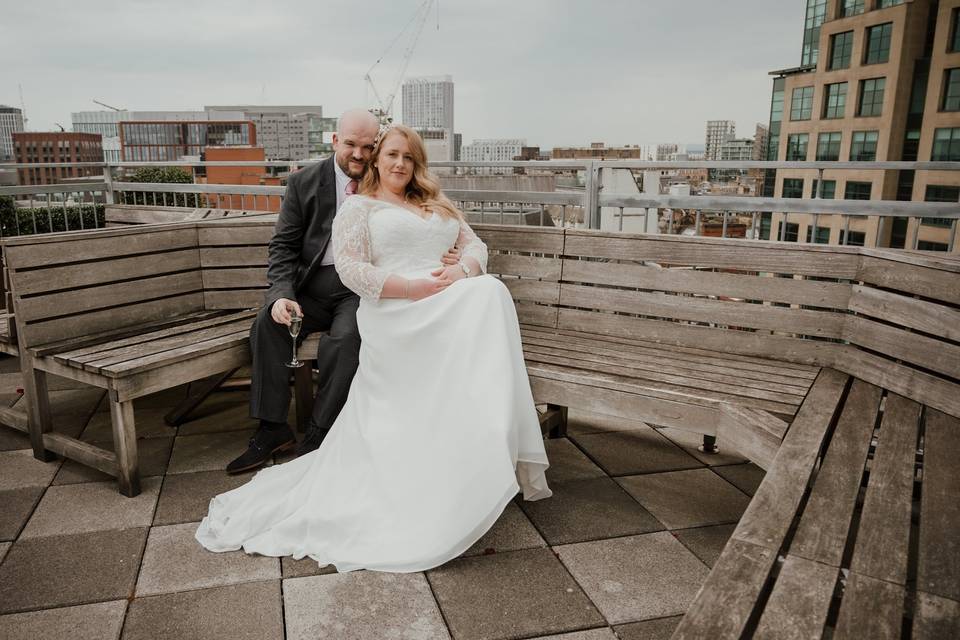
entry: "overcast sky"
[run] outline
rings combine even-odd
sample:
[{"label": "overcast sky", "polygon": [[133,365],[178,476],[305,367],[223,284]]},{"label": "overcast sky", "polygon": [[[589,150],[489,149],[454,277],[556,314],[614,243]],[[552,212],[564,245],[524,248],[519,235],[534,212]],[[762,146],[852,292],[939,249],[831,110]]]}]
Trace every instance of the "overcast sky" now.
[{"label": "overcast sky", "polygon": [[[702,144],[706,119],[735,119],[739,137],[752,137],[755,123],[768,121],[772,70],[799,65],[805,0],[440,0],[439,29],[435,10],[428,20],[407,69],[407,76],[452,74],[455,84],[455,124],[467,143],[476,138],[520,137],[546,148],[602,142],[613,145],[671,142]],[[21,83],[29,130],[53,130],[57,121],[69,129],[71,111],[100,109],[91,99],[132,110],[199,110],[206,104],[320,104],[330,117],[351,106],[374,106],[362,77],[413,16],[423,0],[200,1],[104,0],[1,0],[0,16],[0,104],[20,106],[18,87]],[[407,38],[394,47],[372,74],[380,94],[389,94],[396,82]]]}]

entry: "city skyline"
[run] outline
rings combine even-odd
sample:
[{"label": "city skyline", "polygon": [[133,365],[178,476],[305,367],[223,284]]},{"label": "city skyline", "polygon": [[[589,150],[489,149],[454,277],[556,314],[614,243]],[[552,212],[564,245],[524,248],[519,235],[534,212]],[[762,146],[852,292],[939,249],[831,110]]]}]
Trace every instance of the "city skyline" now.
[{"label": "city skyline", "polygon": [[[740,0],[728,3],[688,2],[682,6],[614,1],[601,5],[543,0],[516,4],[493,0],[486,2],[443,2],[438,17],[430,15],[404,76],[452,75],[456,80],[457,127],[465,139],[522,137],[544,148],[604,142],[610,146],[659,142],[696,143],[707,119],[732,119],[746,131],[767,120],[771,70],[798,64],[803,4],[802,0]],[[354,105],[375,105],[362,75],[410,20],[421,1],[371,2],[368,21],[357,15],[353,4],[342,1],[277,8],[256,4],[230,10],[224,5],[142,2],[135,7],[117,2],[98,12],[56,2],[53,10],[25,4],[5,8],[7,18],[0,27],[0,55],[18,62],[0,69],[0,103],[20,107],[18,85],[22,85],[29,130],[55,130],[58,122],[67,126],[71,112],[98,108],[93,99],[131,110],[197,110],[205,104],[321,104],[330,116]],[[395,47],[371,75],[381,94],[389,93],[398,76],[402,47]],[[190,20],[183,20],[181,9],[189,10]],[[400,114],[399,98],[393,112]]]}]

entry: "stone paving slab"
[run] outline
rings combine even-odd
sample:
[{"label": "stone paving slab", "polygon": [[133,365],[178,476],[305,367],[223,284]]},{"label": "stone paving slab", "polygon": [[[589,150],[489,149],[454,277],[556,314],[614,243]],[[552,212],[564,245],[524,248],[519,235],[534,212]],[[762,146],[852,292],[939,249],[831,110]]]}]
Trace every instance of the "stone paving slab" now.
[{"label": "stone paving slab", "polygon": [[46,463],[39,461],[34,458],[31,450],[18,450],[14,451],[0,452],[0,491],[29,487],[44,487],[50,484],[62,463],[59,459]]},{"label": "stone paving slab", "polygon": [[207,513],[210,500],[217,495],[239,487],[250,480],[250,474],[230,475],[222,470],[168,475],[164,480],[153,522],[156,525],[176,524],[200,521]]},{"label": "stone paving slab", "polygon": [[749,496],[753,496],[765,476],[765,471],[756,465],[751,463],[734,465],[713,467],[713,470],[736,487]]},{"label": "stone paving slab", "polygon": [[30,445],[29,437],[24,433],[10,427],[0,425],[0,451],[11,451],[29,449]]},{"label": "stone paving slab", "polygon": [[246,450],[248,442],[254,430],[206,434],[191,436],[180,436],[176,438],[167,471],[170,474],[217,470],[224,471],[228,463]]},{"label": "stone paving slab", "polygon": [[125,529],[150,526],[161,483],[161,478],[148,478],[141,481],[142,493],[132,499],[119,493],[115,481],[77,484],[48,488],[21,535],[21,539],[35,538],[113,529]]},{"label": "stone paving slab", "polygon": [[15,539],[30,516],[44,491],[44,487],[26,487],[5,491],[0,491],[0,540],[8,541]]},{"label": "stone paving slab", "polygon": [[650,534],[560,546],[554,549],[560,559],[610,624],[618,624],[684,613],[708,574],[707,567],[668,532]]},{"label": "stone paving slab", "polygon": [[595,629],[547,636],[539,636],[530,640],[619,640],[609,627]]},{"label": "stone paving slab", "polygon": [[568,632],[600,626],[607,623],[550,549],[534,549],[453,560],[427,574],[448,626],[456,640],[491,640]]},{"label": "stone paving slab", "polygon": [[283,580],[284,608],[287,640],[313,640],[319,638],[349,638],[353,640],[380,640],[384,638],[401,638],[405,640],[439,640],[450,637],[426,579],[422,573],[393,574],[369,571],[357,571],[345,573]]},{"label": "stone paving slab", "polygon": [[549,499],[532,502],[521,502],[520,506],[550,545],[555,545],[663,530],[664,526],[611,479],[604,477],[595,479],[552,484],[553,496]]},{"label": "stone paving slab", "polygon": [[195,435],[206,433],[254,429],[257,427],[257,421],[249,417],[249,392],[225,391],[215,393],[207,399],[188,416],[188,421],[179,426],[179,435]]},{"label": "stone paving slab", "polygon": [[238,583],[277,579],[281,577],[279,559],[265,556],[248,555],[242,551],[219,553],[207,551],[195,540],[194,535],[199,523],[187,523],[175,525],[153,527],[148,538],[136,590],[137,597],[229,585]]},{"label": "stone paving slab", "polygon": [[[168,411],[184,399],[186,392],[186,384],[145,396],[135,399],[135,411],[146,409],[161,409]],[[97,412],[109,412],[109,403],[105,398],[97,407]]]},{"label": "stone paving slab", "polygon": [[57,607],[128,598],[132,594],[147,532],[145,528],[105,531],[17,541],[11,548],[0,567],[0,613],[10,613],[28,610]]},{"label": "stone paving slab", "polygon": [[674,532],[675,536],[689,549],[709,567],[712,568],[736,527],[736,524],[729,524],[679,530]]},{"label": "stone paving slab", "polygon": [[115,640],[119,638],[127,606],[126,599],[106,602],[0,616],[0,638],[7,640],[38,640],[46,638],[53,639],[88,640]]},{"label": "stone paving slab", "polygon": [[733,522],[737,522],[750,501],[748,497],[709,469],[697,469],[617,478],[617,482],[669,529],[677,529]]},{"label": "stone paving slab", "polygon": [[683,616],[674,616],[615,626],[614,628],[620,640],[669,640]]},{"label": "stone paving slab", "polygon": [[573,408],[568,408],[568,424],[567,433],[572,436],[619,431],[627,431],[644,430],[650,426],[639,420],[635,420],[602,414],[598,414]]},{"label": "stone paving slab", "polygon": [[647,427],[627,432],[617,432],[575,436],[576,443],[611,476],[616,476],[694,468],[704,466],[698,460],[685,452],[652,428]]},{"label": "stone paving slab", "polygon": [[0,543],[0,562],[1,564],[12,544],[11,542]]},{"label": "stone paving slab", "polygon": [[[138,452],[138,461],[141,478],[164,475],[169,459],[174,439],[172,435],[165,438],[146,438],[137,440]],[[52,483],[54,486],[90,482],[101,482],[113,480],[112,476],[95,469],[72,460],[66,460]],[[112,441],[98,441],[90,443],[113,452],[114,446]]]},{"label": "stone paving slab", "polygon": [[281,571],[284,579],[314,576],[321,575],[327,575],[337,573],[335,566],[331,565],[320,567],[318,562],[309,557],[305,557],[299,560],[295,560],[289,556],[281,558]]},{"label": "stone paving slab", "polygon": [[545,448],[550,465],[546,473],[548,481],[551,485],[555,483],[587,479],[606,476],[603,470],[591,461],[587,456],[582,453],[572,441],[567,438],[545,440]]},{"label": "stone paving slab", "polygon": [[131,603],[123,632],[123,640],[282,640],[284,636],[280,580],[270,580],[185,592],[138,598]]},{"label": "stone paving slab", "polygon": [[[153,409],[137,407],[138,401],[135,401],[135,426],[138,440],[156,438],[168,438],[177,435],[177,429],[164,424],[163,417],[169,409],[157,408]],[[109,411],[105,412],[98,411],[94,413],[80,437],[81,440],[92,443],[111,442],[113,437],[112,428],[112,423]]]},{"label": "stone paving slab", "polygon": [[717,442],[717,451],[713,453],[705,453],[698,448],[702,445],[703,435],[680,429],[665,427],[658,427],[657,431],[679,446],[686,452],[694,457],[704,464],[712,466],[734,464],[748,462],[746,458],[735,451],[727,448],[721,441]]},{"label": "stone paving slab", "polygon": [[515,503],[510,502],[500,517],[487,533],[486,533],[462,555],[467,556],[495,553],[524,549],[545,547],[546,543],[528,518]]}]

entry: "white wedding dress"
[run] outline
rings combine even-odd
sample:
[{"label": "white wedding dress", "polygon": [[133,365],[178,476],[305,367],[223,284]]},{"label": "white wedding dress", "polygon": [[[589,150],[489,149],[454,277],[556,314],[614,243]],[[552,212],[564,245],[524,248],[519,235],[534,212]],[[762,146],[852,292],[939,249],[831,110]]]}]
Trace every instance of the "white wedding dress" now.
[{"label": "white wedding dress", "polygon": [[215,497],[195,536],[209,551],[243,550],[269,556],[311,557],[322,565],[334,564],[339,572],[362,569],[398,572],[426,571],[462,554],[489,529],[519,490],[528,501],[551,496],[544,474],[548,464],[522,354],[517,317],[512,299],[503,283],[488,275],[459,280],[442,292],[419,301],[378,298],[388,274],[421,279],[439,266],[439,257],[455,243],[486,267],[487,249],[466,224],[436,215],[426,220],[407,210],[361,196],[353,196],[344,203],[333,224],[333,248],[342,282],[362,296],[357,319],[362,340],[359,366],[343,409],[319,450],[261,471],[246,485]]}]

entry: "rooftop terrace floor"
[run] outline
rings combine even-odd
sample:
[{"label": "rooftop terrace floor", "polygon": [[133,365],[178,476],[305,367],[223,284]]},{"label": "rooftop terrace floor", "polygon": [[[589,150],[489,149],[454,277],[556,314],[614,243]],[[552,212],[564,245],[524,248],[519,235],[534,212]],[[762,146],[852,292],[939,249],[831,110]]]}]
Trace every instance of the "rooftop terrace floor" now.
[{"label": "rooftop terrace floor", "polygon": [[[247,394],[241,390],[216,393],[179,429],[165,426],[163,416],[185,393],[183,388],[144,398],[135,405],[144,492],[132,500],[119,495],[114,479],[73,462],[41,463],[33,458],[25,435],[0,426],[0,638],[152,639],[219,638],[241,639],[376,638],[481,640],[507,638],[553,638],[567,640],[668,639],[720,552],[764,474],[760,468],[735,455],[700,453],[697,435],[571,411],[568,438],[547,441],[553,498],[535,503],[511,502],[493,529],[462,557],[422,574],[386,574],[365,571],[341,574],[319,569],[313,561],[205,552],[192,537],[211,497],[246,482],[252,475],[227,476],[222,467],[243,449],[255,425],[247,416]],[[110,443],[110,420],[102,391],[52,378],[55,429],[91,442]],[[0,359],[0,401],[13,402],[20,382],[16,360]]]}]

